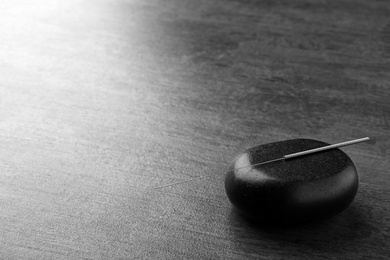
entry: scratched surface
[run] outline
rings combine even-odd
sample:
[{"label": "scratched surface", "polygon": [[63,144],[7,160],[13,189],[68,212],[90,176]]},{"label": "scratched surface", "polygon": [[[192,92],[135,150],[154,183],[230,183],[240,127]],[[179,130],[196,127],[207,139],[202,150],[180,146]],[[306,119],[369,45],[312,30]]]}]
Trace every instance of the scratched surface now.
[{"label": "scratched surface", "polygon": [[[168,0],[84,0],[52,1],[2,0],[0,6],[0,259],[325,259],[386,259],[390,253],[390,14],[388,1],[265,1],[243,0],[210,1]],[[353,204],[341,214],[325,221],[292,228],[274,228],[260,227],[249,222],[232,209],[223,189],[224,169],[237,153],[253,145],[294,138],[312,138],[331,143],[345,141],[366,136],[377,137],[376,145],[360,144],[343,149],[357,165],[361,186]]]}]

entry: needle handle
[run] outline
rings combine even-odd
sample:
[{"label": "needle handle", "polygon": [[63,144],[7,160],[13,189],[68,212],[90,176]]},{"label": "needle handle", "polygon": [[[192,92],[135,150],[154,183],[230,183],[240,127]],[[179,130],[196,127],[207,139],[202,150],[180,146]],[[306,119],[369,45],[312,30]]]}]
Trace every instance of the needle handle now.
[{"label": "needle handle", "polygon": [[290,154],[286,155],[283,156],[284,159],[288,159],[296,157],[305,155],[322,151],[335,148],[351,145],[363,142],[369,141],[371,139],[368,137],[364,137],[366,138],[362,138],[344,142],[339,143],[326,146],[318,148],[308,150],[300,152]]}]

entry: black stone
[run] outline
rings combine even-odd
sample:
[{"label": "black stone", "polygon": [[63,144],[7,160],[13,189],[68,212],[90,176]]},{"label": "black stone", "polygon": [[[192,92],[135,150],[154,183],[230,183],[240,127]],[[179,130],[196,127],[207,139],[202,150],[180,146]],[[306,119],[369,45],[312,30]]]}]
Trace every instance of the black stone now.
[{"label": "black stone", "polygon": [[294,158],[283,161],[279,161],[256,166],[250,166],[258,163],[279,158],[285,155],[328,145],[327,143],[308,139],[293,139],[284,141],[265,144],[250,148],[240,155],[230,164],[225,179],[225,186],[228,197],[232,204],[248,217],[264,224],[293,224],[316,220],[328,217],[340,212],[349,206],[357,193],[358,185],[358,178],[356,169],[351,159],[342,151],[338,149],[333,149]]}]

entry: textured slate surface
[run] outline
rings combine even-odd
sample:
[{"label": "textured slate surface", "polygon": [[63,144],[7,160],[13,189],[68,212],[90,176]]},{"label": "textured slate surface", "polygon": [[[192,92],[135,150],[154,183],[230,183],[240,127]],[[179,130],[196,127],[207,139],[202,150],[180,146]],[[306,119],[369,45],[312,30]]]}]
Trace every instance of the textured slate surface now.
[{"label": "textured slate surface", "polygon": [[[0,4],[0,248],[1,259],[253,259],[348,259],[365,258],[386,259],[390,252],[389,186],[390,120],[390,4],[386,1],[255,1],[249,0],[205,1],[70,0],[66,1],[38,0],[2,0]],[[224,189],[224,170],[237,153],[253,145],[294,138],[308,138],[334,143],[371,135],[379,139],[375,145],[363,144],[343,149],[356,164],[361,183],[356,199],[350,207],[339,215],[322,222],[294,228],[259,228],[238,215],[227,200]]]}]

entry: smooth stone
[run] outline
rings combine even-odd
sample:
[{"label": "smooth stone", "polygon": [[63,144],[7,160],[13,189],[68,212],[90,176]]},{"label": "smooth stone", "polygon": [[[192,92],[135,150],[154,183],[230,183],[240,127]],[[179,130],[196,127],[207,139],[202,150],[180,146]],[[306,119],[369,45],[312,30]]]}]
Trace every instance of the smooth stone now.
[{"label": "smooth stone", "polygon": [[227,195],[232,204],[248,217],[263,224],[275,224],[279,225],[294,224],[326,218],[341,212],[351,204],[358,190],[358,176],[354,163],[341,149],[334,149],[267,164],[252,167],[251,165],[262,162],[282,157],[284,155],[329,145],[320,141],[308,139],[293,139],[284,141],[264,144],[250,148],[240,155],[230,164],[225,179],[225,187]]}]

